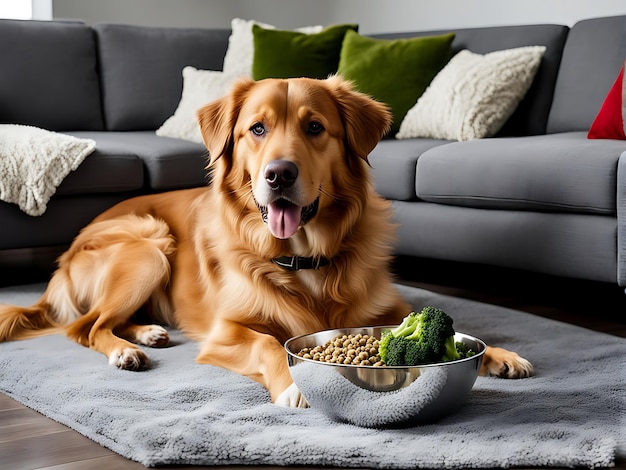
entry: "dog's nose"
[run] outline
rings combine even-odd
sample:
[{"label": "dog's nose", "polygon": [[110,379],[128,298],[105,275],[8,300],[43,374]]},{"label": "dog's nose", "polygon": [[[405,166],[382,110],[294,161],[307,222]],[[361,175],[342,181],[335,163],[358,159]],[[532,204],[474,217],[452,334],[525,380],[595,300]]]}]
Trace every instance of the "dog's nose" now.
[{"label": "dog's nose", "polygon": [[279,159],[271,161],[265,168],[265,179],[272,190],[277,190],[283,188],[287,188],[293,185],[298,176],[298,167],[291,161]]}]

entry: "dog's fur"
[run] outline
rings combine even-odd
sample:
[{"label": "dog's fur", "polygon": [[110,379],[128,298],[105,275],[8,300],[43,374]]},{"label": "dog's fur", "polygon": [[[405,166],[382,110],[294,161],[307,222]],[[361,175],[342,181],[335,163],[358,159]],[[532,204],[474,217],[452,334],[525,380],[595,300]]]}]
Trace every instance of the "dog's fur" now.
[{"label": "dog's fur", "polygon": [[[398,323],[411,310],[394,288],[388,269],[393,234],[389,203],[374,193],[366,157],[389,128],[392,117],[385,106],[356,91],[338,76],[325,80],[296,79],[239,82],[228,96],[201,109],[198,114],[201,131],[210,155],[209,169],[212,181],[208,187],[132,198],[106,211],[80,232],[68,251],[59,258],[59,265],[41,299],[32,307],[1,306],[0,311],[0,340],[22,339],[62,331],[77,342],[101,352],[117,367],[134,370],[148,367],[148,356],[134,343],[157,347],[168,343],[167,331],[160,326],[136,324],[133,316],[143,309],[158,323],[173,325],[203,344],[196,361],[221,366],[252,378],[267,387],[274,402],[292,406],[306,406],[290,377],[282,344],[289,337],[329,328]],[[512,377],[529,376],[533,367],[513,352],[488,347],[481,373]],[[287,271],[273,262],[272,258],[295,255],[331,261],[315,270]]]}]

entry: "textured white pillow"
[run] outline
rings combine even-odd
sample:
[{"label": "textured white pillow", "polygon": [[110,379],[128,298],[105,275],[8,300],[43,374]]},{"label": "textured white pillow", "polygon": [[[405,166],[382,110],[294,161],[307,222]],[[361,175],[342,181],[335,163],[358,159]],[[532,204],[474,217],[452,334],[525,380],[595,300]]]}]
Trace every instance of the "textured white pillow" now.
[{"label": "textured white pillow", "polygon": [[[226,74],[238,76],[252,77],[252,70],[254,51],[254,40],[252,30],[253,25],[256,24],[266,29],[275,29],[274,26],[252,20],[247,20],[236,18],[231,21],[231,27],[232,31],[229,40],[229,44],[225,56],[223,66],[223,70]],[[301,32],[307,34],[313,34],[318,33],[323,30],[323,26],[317,25],[295,29],[295,31]]]},{"label": "textured white pillow", "polygon": [[199,108],[226,95],[236,78],[219,71],[199,70],[188,65],[182,70],[183,86],[181,100],[174,114],[164,122],[156,132],[157,136],[176,138],[202,143],[202,139],[197,119],[196,113]]},{"label": "textured white pillow", "polygon": [[48,131],[40,128],[22,125],[6,124],[0,126],[0,200],[18,205],[22,211],[31,216],[40,216],[46,211],[48,202],[65,177],[72,171],[76,170],[86,157],[96,149],[96,141],[89,139],[81,139],[69,135]]},{"label": "textured white pillow", "polygon": [[462,141],[490,137],[496,134],[513,113],[531,86],[546,48],[542,46],[531,46],[493,52],[483,55],[464,50],[455,55],[437,75],[415,105],[408,112],[402,122],[396,138],[403,139],[419,137]]}]

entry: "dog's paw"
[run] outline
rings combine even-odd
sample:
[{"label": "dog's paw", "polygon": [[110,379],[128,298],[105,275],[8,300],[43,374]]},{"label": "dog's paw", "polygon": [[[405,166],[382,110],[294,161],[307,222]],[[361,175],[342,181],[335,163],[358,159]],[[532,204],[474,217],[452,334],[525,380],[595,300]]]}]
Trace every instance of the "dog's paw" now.
[{"label": "dog's paw", "polygon": [[169,336],[165,328],[158,325],[146,325],[140,327],[136,333],[135,338],[137,343],[151,347],[165,347],[169,342]]},{"label": "dog's paw", "polygon": [[480,374],[512,379],[524,378],[532,376],[534,371],[531,363],[514,352],[509,351],[505,349],[490,347],[484,356],[481,367]]},{"label": "dog's paw", "polygon": [[293,383],[279,395],[275,402],[275,405],[280,406],[286,407],[307,408],[310,406],[296,385]]},{"label": "dog's paw", "polygon": [[121,369],[135,371],[142,370],[148,368],[149,360],[146,354],[138,348],[134,348],[126,347],[128,348],[118,349],[112,352],[109,356],[109,364],[117,367]]}]

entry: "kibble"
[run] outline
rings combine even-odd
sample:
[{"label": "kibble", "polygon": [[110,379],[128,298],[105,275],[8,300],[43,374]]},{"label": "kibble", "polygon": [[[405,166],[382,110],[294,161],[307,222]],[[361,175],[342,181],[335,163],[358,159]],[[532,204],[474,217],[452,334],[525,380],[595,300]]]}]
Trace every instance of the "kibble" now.
[{"label": "kibble", "polygon": [[349,365],[376,366],[385,366],[378,354],[379,344],[379,340],[372,336],[365,334],[352,334],[339,336],[329,341],[322,345],[311,348],[304,348],[297,353],[298,356],[307,359],[311,359],[316,361]]}]

